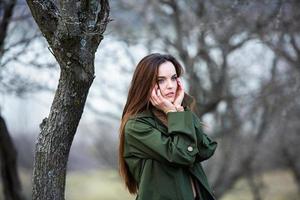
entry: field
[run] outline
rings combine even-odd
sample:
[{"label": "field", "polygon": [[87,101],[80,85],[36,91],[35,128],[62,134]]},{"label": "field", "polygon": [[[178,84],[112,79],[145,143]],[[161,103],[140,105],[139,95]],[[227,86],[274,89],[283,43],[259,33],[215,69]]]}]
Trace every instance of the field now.
[{"label": "field", "polygon": [[[130,196],[120,181],[119,177],[117,173],[113,171],[96,171],[83,174],[74,173],[70,173],[67,180],[67,189],[66,198],[72,200],[83,200],[81,199],[90,200],[135,200],[134,196]],[[300,200],[299,196],[297,197],[296,189],[296,185],[295,185],[291,175],[288,171],[274,171],[268,173],[263,176],[263,181],[265,184],[263,191],[264,193],[264,200]],[[224,196],[221,200],[252,200],[251,192],[246,181],[242,179],[235,184],[234,189]]]},{"label": "field", "polygon": [[[99,171],[77,172],[79,171],[69,172],[67,176],[66,193],[66,200],[134,200],[136,196],[129,195],[120,181],[120,179],[116,171],[110,170],[97,170]],[[272,171],[263,175],[263,179],[264,185],[263,190],[264,200],[299,200],[300,198],[297,194],[296,186],[292,177],[289,171]],[[233,189],[220,200],[251,200],[253,199],[247,182],[243,179],[240,179],[235,185]],[[21,173],[22,183],[23,181],[23,187],[26,192],[26,196],[30,199],[30,175],[27,173]],[[2,194],[0,194],[0,200],[3,199]]]}]

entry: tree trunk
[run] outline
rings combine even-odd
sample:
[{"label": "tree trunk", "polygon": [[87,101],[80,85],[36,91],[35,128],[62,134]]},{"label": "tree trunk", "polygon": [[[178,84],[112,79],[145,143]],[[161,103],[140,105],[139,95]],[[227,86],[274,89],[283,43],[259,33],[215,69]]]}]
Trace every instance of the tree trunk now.
[{"label": "tree trunk", "polygon": [[36,147],[33,177],[33,200],[64,200],[66,170],[68,157],[72,142],[83,111],[88,92],[94,78],[94,56],[100,42],[103,38],[103,34],[109,19],[109,5],[107,0],[81,2],[75,1],[62,1],[58,9],[53,1],[34,0],[27,0],[33,16],[43,34],[46,38],[61,68],[61,72],[59,82],[48,118],[44,119],[40,126],[41,130]]},{"label": "tree trunk", "polygon": [[[298,193],[300,196],[300,167],[298,159],[296,159],[298,155],[297,154],[294,156],[289,152],[288,148],[290,148],[290,146],[287,147],[288,144],[286,142],[282,144],[281,149],[283,156],[283,157],[285,160],[287,166],[291,171],[296,184],[297,184]],[[282,137],[282,141],[284,141],[285,140],[283,136]]]},{"label": "tree trunk", "polygon": [[0,63],[4,52],[4,41],[6,37],[9,24],[13,15],[13,10],[16,4],[16,0],[11,0],[9,1],[0,1]]},{"label": "tree trunk", "polygon": [[246,179],[250,188],[251,194],[252,192],[253,200],[263,200],[262,192],[263,184],[261,180],[257,181],[256,179],[262,179],[259,177],[255,177],[255,175],[259,176],[261,175],[256,174],[254,170],[250,165],[244,167],[246,168],[248,173],[246,175]]},{"label": "tree trunk", "polygon": [[[18,174],[17,167],[17,152],[15,148],[6,126],[5,120],[0,116],[0,161],[1,177],[3,185],[3,191],[5,200],[20,200],[24,199],[21,190],[21,185]],[[4,53],[4,42],[6,37],[9,24],[13,15],[13,10],[16,4],[16,0],[12,0],[10,1],[6,1],[0,2],[0,57],[0,64]]]},{"label": "tree trunk", "polygon": [[4,119],[0,116],[0,162],[1,174],[3,185],[3,191],[5,200],[23,200],[24,198],[21,191],[21,185],[18,174],[17,167],[17,152],[12,141],[6,126]]}]

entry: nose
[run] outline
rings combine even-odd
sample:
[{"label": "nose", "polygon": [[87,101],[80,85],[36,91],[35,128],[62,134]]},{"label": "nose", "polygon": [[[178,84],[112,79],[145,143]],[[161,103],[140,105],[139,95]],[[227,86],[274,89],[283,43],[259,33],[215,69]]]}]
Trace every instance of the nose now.
[{"label": "nose", "polygon": [[172,80],[168,80],[167,83],[167,88],[170,89],[174,88],[174,82]]}]

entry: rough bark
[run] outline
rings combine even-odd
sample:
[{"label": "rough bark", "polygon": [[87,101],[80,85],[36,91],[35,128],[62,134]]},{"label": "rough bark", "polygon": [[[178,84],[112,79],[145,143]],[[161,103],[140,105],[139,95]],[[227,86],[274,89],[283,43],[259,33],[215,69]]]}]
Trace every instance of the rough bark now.
[{"label": "rough bark", "polygon": [[3,187],[3,191],[5,200],[23,200],[24,198],[22,191],[17,169],[17,152],[15,148],[6,126],[5,120],[0,116],[0,163],[1,175]]},{"label": "rough bark", "polygon": [[33,0],[26,0],[29,6],[33,16],[41,31],[47,40],[49,44],[53,54],[60,65],[61,71],[59,82],[48,118],[44,119],[40,126],[41,129],[36,146],[33,177],[33,199],[50,200],[64,200],[65,180],[68,156],[74,136],[82,114],[89,89],[94,79],[94,56],[100,42],[103,38],[103,34],[109,21],[109,5],[108,0],[82,1],[61,1],[58,7],[53,1]]}]

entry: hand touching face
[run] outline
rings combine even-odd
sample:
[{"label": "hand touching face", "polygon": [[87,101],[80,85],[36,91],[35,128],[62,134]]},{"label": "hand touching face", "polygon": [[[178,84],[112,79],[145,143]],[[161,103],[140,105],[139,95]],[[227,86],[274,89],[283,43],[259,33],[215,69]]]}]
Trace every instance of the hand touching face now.
[{"label": "hand touching face", "polygon": [[184,88],[181,80],[179,79],[181,78],[177,78],[177,83],[178,85],[176,93],[175,99],[173,103],[175,106],[176,107],[181,106],[184,96]]},{"label": "hand touching face", "polygon": [[176,108],[171,101],[170,101],[162,96],[160,89],[159,90],[158,85],[155,85],[155,86],[152,91],[150,99],[150,102],[157,108],[163,111],[164,112],[166,112],[170,110],[176,110]]},{"label": "hand touching face", "polygon": [[178,85],[177,80],[177,74],[174,66],[171,62],[167,61],[159,66],[158,72],[157,83],[161,93],[163,97],[173,103],[175,99]]},{"label": "hand touching face", "polygon": [[158,74],[157,83],[155,86],[152,91],[150,100],[153,105],[159,109],[164,111],[165,112],[169,110],[177,111],[180,110],[182,111],[183,109],[181,106],[182,101],[184,96],[184,89],[181,81],[177,76],[177,74],[174,65],[170,62],[165,62],[159,66]]}]

